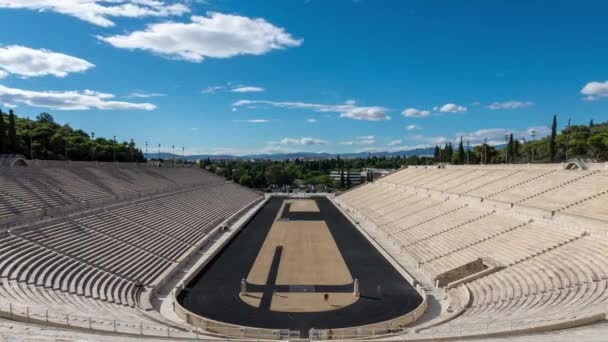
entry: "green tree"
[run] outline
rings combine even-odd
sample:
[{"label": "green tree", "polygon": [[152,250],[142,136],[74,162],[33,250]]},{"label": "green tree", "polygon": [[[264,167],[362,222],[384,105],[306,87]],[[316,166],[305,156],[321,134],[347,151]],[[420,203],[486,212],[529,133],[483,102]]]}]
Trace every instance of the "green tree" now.
[{"label": "green tree", "polygon": [[458,149],[457,156],[458,164],[464,164],[465,160],[465,151],[463,141],[463,139],[461,135]]},{"label": "green tree", "polygon": [[608,158],[608,132],[602,133],[588,137],[588,144],[591,152],[594,158],[599,160]]},{"label": "green tree", "polygon": [[549,143],[549,150],[550,160],[551,162],[555,162],[556,152],[556,146],[557,126],[557,116],[555,115],[554,114],[553,118],[551,130],[551,135]]},{"label": "green tree", "polygon": [[514,162],[515,160],[515,149],[513,136],[512,132],[509,136],[508,144],[507,148],[508,160],[506,161],[507,163]]},{"label": "green tree", "polygon": [[11,153],[18,153],[18,148],[19,144],[17,140],[15,117],[14,111],[10,108],[8,119],[9,123],[8,130],[8,152]]},{"label": "green tree", "polygon": [[252,187],[253,183],[253,178],[248,174],[243,174],[239,179],[239,184],[244,185],[242,186]]}]

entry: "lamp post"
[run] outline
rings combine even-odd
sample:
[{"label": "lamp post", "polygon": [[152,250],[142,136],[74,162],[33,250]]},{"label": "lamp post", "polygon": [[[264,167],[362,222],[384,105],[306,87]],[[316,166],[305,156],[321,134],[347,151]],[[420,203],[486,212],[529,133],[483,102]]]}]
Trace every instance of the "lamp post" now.
[{"label": "lamp post", "polygon": [[467,147],[467,164],[468,166],[470,162],[469,157],[470,159],[470,141],[468,140],[466,141]]},{"label": "lamp post", "polygon": [[94,161],[94,145],[95,133],[93,132],[91,132],[91,161]]},{"label": "lamp post", "polygon": [[172,145],[172,162],[174,168],[175,166],[175,145]]},{"label": "lamp post", "polygon": [[68,142],[67,138],[68,137],[64,138],[64,142],[65,154],[65,160],[68,161]]},{"label": "lamp post", "polygon": [[116,136],[113,136],[113,161],[116,162]]},{"label": "lamp post", "polygon": [[484,164],[488,164],[488,151],[487,138],[484,138]]},{"label": "lamp post", "polygon": [[28,117],[29,136],[30,144],[30,160],[33,160],[33,137],[32,126],[32,122],[30,118]]},{"label": "lamp post", "polygon": [[185,167],[185,148],[186,147],[182,146],[182,166]]},{"label": "lamp post", "polygon": [[158,147],[158,162],[160,163],[161,148],[161,144],[159,142]]},{"label": "lamp post", "polygon": [[569,152],[569,146],[570,132],[570,128],[571,120],[569,117],[567,129],[566,142],[566,162],[568,162]]},{"label": "lamp post", "polygon": [[531,129],[530,134],[532,138],[532,157],[531,161],[533,164],[535,157],[535,152],[534,143],[537,131],[536,130],[532,130]]},{"label": "lamp post", "polygon": [[508,164],[509,162],[509,134],[505,134],[506,147],[505,150],[505,163]]},{"label": "lamp post", "polygon": [[146,141],[145,144],[145,158],[147,162],[148,154],[148,141]]}]

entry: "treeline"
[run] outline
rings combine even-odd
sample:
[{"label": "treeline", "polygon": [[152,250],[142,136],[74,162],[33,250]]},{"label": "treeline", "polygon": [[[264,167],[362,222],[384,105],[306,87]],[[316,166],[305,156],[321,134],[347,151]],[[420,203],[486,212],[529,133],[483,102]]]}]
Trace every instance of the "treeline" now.
[{"label": "treeline", "polygon": [[415,165],[419,164],[424,165],[432,162],[431,158],[414,156],[406,158],[400,157],[374,157],[350,159],[343,159],[338,156],[337,158],[313,160],[306,160],[298,159],[281,161],[259,160],[254,161],[248,160],[213,160],[207,159],[202,161],[201,166],[217,174],[246,186],[261,189],[266,189],[273,185],[293,185],[295,180],[301,180],[306,185],[324,185],[339,188],[349,187],[346,181],[333,182],[328,174],[332,171],[360,170],[364,168],[373,168],[392,169],[399,168],[405,164]]},{"label": "treeline", "polygon": [[74,129],[67,124],[63,125],[57,124],[49,113],[42,113],[34,120],[18,117],[12,109],[7,113],[3,113],[0,109],[0,154],[23,155],[28,158],[51,160],[100,161],[138,162],[145,161],[142,151],[137,148],[133,140],[129,141],[118,142],[113,139],[108,139],[101,137],[95,137],[93,132],[89,134],[79,129]]},{"label": "treeline", "polygon": [[597,124],[592,121],[587,125],[568,125],[561,132],[557,132],[557,116],[553,116],[551,135],[535,140],[514,139],[513,134],[509,135],[506,145],[499,149],[486,143],[481,144],[469,149],[465,148],[462,139],[455,148],[450,142],[443,146],[435,146],[433,158],[433,162],[442,162],[456,164],[481,164],[516,163],[540,163],[561,162],[574,157],[594,159],[598,161],[608,161],[608,122]]}]

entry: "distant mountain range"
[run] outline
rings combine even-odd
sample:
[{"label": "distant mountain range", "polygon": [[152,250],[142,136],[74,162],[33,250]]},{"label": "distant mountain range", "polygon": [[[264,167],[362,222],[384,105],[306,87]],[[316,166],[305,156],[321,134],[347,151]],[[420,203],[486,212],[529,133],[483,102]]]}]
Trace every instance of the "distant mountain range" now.
[{"label": "distant mountain range", "polygon": [[[427,148],[389,152],[372,152],[344,153],[339,154],[327,153],[303,152],[286,153],[266,154],[256,154],[240,156],[226,155],[188,155],[184,158],[188,160],[197,160],[201,159],[222,160],[248,159],[261,160],[276,160],[301,159],[325,159],[336,158],[338,155],[342,158],[350,159],[351,158],[365,158],[369,155],[379,157],[397,157],[395,156],[407,157],[415,155],[421,156],[428,155],[433,155],[434,147]],[[170,153],[161,153],[160,156],[163,159],[172,159],[173,155]],[[158,158],[158,153],[148,153],[145,157],[152,158]],[[183,157],[180,155],[175,155],[175,159]]]}]

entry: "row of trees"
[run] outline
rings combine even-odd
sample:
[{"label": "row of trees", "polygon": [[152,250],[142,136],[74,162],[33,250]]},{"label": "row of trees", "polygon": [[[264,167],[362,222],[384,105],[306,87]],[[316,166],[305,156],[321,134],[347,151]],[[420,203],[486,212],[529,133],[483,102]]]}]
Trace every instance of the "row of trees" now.
[{"label": "row of trees", "polygon": [[433,158],[433,162],[442,162],[456,164],[487,164],[506,163],[561,162],[573,157],[591,158],[600,161],[608,161],[608,123],[595,124],[592,120],[588,125],[568,125],[559,133],[557,129],[557,116],[553,116],[550,135],[537,140],[515,139],[512,133],[507,136],[506,144],[499,149],[484,142],[471,148],[465,148],[461,137],[456,152],[450,142],[443,146],[435,146]]},{"label": "row of trees", "polygon": [[145,161],[142,151],[138,149],[132,139],[128,141],[118,142],[114,139],[108,139],[101,137],[95,138],[94,133],[88,134],[82,130],[70,128],[69,124],[61,125],[55,122],[53,117],[47,113],[42,113],[34,120],[18,117],[11,109],[6,116],[0,109],[0,154],[19,154],[37,159],[58,160],[75,160],[79,161],[86,160],[104,161],[137,162]]},{"label": "row of trees", "polygon": [[[265,189],[272,185],[292,185],[296,179],[302,180],[305,185],[324,185],[339,188],[349,188],[351,184],[345,174],[350,170],[360,170],[364,168],[377,168],[396,169],[406,164],[413,165],[427,165],[432,163],[432,158],[415,156],[406,157],[386,157],[370,156],[363,158],[344,159],[339,157],[334,158],[310,160],[297,159],[280,161],[264,160],[244,160],[240,159],[228,160],[214,160],[206,159],[201,162],[201,166],[217,174],[249,187]],[[330,178],[329,173],[334,170],[339,171],[342,176],[334,183]]]}]

